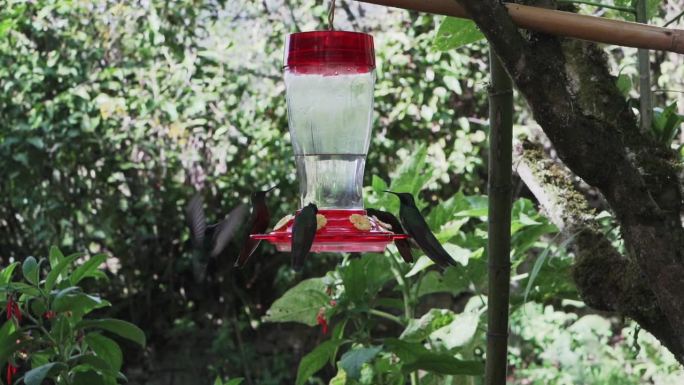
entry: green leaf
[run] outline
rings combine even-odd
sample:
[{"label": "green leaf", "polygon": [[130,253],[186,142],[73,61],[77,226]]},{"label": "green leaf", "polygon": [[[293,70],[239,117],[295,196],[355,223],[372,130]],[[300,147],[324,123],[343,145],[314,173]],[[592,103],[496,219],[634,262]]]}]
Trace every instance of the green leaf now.
[{"label": "green leaf", "polygon": [[339,365],[347,374],[350,379],[358,380],[361,373],[361,369],[363,365],[371,360],[382,350],[382,346],[375,346],[377,347],[359,348],[353,349],[345,353],[341,358]]},{"label": "green leaf", "polygon": [[27,257],[24,261],[22,265],[22,270],[24,278],[30,283],[34,285],[38,284],[39,278],[39,269],[37,261],[34,257]]},{"label": "green leaf", "polygon": [[223,384],[224,385],[240,385],[244,380],[244,378],[234,378]]},{"label": "green leaf", "polygon": [[459,48],[465,45],[484,39],[485,37],[479,30],[473,21],[459,18],[447,17],[442,22],[439,27],[433,43],[433,48],[440,51],[445,51]]},{"label": "green leaf", "polygon": [[347,376],[346,372],[342,369],[338,367],[338,371],[336,375],[330,381],[328,385],[346,385],[347,383]]},{"label": "green leaf", "polygon": [[24,381],[25,385],[41,385],[46,378],[52,373],[67,369],[69,367],[65,364],[60,362],[53,362],[38,367],[31,370],[26,373],[24,377]]},{"label": "green leaf", "polygon": [[330,297],[325,293],[326,286],[322,278],[311,278],[303,281],[289,290],[281,297],[275,301],[267,312],[264,318],[264,322],[297,322],[312,326],[317,324],[316,317],[321,307],[325,306],[329,303]]},{"label": "green leaf", "polygon": [[430,354],[419,356],[415,361],[402,365],[402,370],[406,372],[411,372],[421,370],[444,375],[459,375],[480,376],[484,374],[484,362],[480,361],[466,360],[460,360],[447,353],[430,353]]},{"label": "green leaf", "polygon": [[93,328],[107,331],[115,334],[121,337],[132,341],[144,347],[146,343],[145,333],[137,326],[129,322],[116,319],[100,319],[98,320],[85,320],[81,321],[77,324],[76,329],[86,329]]},{"label": "green leaf", "polygon": [[6,267],[0,271],[0,286],[2,286],[7,284],[11,281],[12,275],[14,271],[19,264],[18,262],[14,262]]},{"label": "green leaf", "polygon": [[360,258],[351,260],[348,265],[340,269],[340,272],[345,290],[345,296],[351,301],[357,304],[363,304],[369,302],[393,276],[391,272],[390,264],[386,256],[379,254],[365,254]]},{"label": "green leaf", "polygon": [[95,309],[110,306],[111,304],[107,301],[95,296],[80,292],[80,288],[76,287],[69,287],[58,292],[55,297],[52,303],[52,310],[59,313],[70,311],[74,313],[77,317],[81,317],[86,314]]},{"label": "green leaf", "polygon": [[410,270],[406,275],[407,278],[412,277],[418,274],[434,264],[434,262],[428,257],[422,254],[414,263]]},{"label": "green leaf", "polygon": [[45,288],[49,293],[53,288],[56,283],[57,283],[60,276],[65,269],[72,264],[74,260],[79,256],[77,255],[73,255],[66,258],[62,257],[59,260],[56,265],[52,265],[52,249],[50,258],[52,269],[48,274],[45,281]]},{"label": "green leaf", "polygon": [[340,340],[328,340],[319,345],[312,351],[302,358],[298,368],[295,385],[302,385],[324,366],[338,346],[344,343]]},{"label": "green leaf", "polygon": [[400,358],[402,362],[402,371],[407,372],[418,370],[423,370],[439,374],[458,375],[481,375],[484,371],[484,363],[479,361],[465,361],[455,358],[451,353],[441,353],[429,351],[420,343],[403,341],[397,339],[389,338],[384,341],[386,347]]},{"label": "green leaf", "polygon": [[85,336],[85,341],[97,356],[110,365],[111,369],[117,372],[120,371],[123,360],[123,354],[118,344],[113,340],[98,333],[90,333]]},{"label": "green leaf", "polygon": [[76,285],[84,278],[96,276],[98,267],[105,262],[107,257],[106,254],[98,254],[93,256],[89,259],[82,265],[75,269],[70,279],[72,285]]},{"label": "green leaf", "polygon": [[[447,349],[451,349],[463,346],[472,340],[476,333],[480,318],[479,312],[473,311],[465,311],[455,316],[451,323],[434,331],[431,335],[431,337],[442,342]],[[481,300],[478,298],[472,297],[479,301]]]},{"label": "green leaf", "polygon": [[626,74],[620,74],[617,79],[616,81],[616,85],[619,90],[624,97],[628,96],[633,86],[631,76]]},{"label": "green leaf", "polygon": [[76,371],[73,376],[72,385],[106,385],[105,380],[101,374],[94,370],[85,370],[86,368],[82,366],[81,370]]},{"label": "green leaf", "polygon": [[53,269],[58,265],[60,261],[64,260],[64,256],[57,246],[52,245],[49,251],[49,259],[50,267]]},{"label": "green leaf", "polygon": [[428,313],[424,314],[420,319],[411,319],[399,338],[406,341],[413,342],[419,342],[428,338],[431,333],[451,323],[455,316],[455,315],[451,310],[445,309],[431,309]]}]

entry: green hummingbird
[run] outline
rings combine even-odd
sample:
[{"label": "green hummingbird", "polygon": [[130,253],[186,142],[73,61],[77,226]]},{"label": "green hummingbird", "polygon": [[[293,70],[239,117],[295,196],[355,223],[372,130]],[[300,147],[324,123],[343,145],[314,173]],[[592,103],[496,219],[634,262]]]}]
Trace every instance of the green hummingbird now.
[{"label": "green hummingbird", "polygon": [[[370,208],[366,209],[367,214],[376,218],[384,223],[390,225],[392,232],[396,234],[406,234],[399,220],[392,214],[388,212]],[[406,263],[412,263],[414,259],[411,250],[411,245],[408,239],[396,239],[394,242],[401,256]]]},{"label": "green hummingbird", "polygon": [[409,193],[400,193],[386,190],[384,191],[396,195],[400,201],[400,216],[401,223],[408,233],[428,257],[438,265],[444,267],[456,265],[454,260],[443,247],[431,231],[424,218],[417,207],[413,196]]},{"label": "green hummingbird", "polygon": [[242,268],[254,253],[259,245],[261,241],[251,239],[249,234],[260,234],[266,231],[270,222],[270,213],[266,204],[266,194],[277,187],[277,185],[268,189],[269,190],[253,192],[251,196],[251,202],[252,206],[250,219],[244,235],[243,245],[238,258],[235,263],[235,267]]},{"label": "green hummingbird", "polygon": [[203,201],[200,195],[195,195],[190,201],[186,208],[186,216],[190,232],[190,236],[193,247],[193,255],[192,264],[194,277],[197,282],[203,281],[206,274],[207,265],[210,258],[216,258],[226,247],[233,238],[238,229],[243,222],[247,212],[247,206],[243,204],[237,206],[229,212],[225,219],[214,224],[207,224],[205,213],[203,207]]},{"label": "green hummingbird", "polygon": [[309,203],[295,217],[292,229],[291,247],[292,259],[292,267],[295,271],[299,271],[303,268],[304,261],[310,250],[316,234],[317,228],[317,222],[316,215],[318,211],[317,206],[313,203]]}]

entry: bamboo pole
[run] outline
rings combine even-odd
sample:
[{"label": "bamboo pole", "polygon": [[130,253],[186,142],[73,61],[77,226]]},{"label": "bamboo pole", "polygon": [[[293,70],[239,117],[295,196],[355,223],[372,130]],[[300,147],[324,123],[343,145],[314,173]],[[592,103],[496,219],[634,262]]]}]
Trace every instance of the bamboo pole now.
[{"label": "bamboo pole", "polygon": [[[650,132],[653,118],[653,105],[651,88],[650,59],[650,54],[648,49],[640,48],[638,52],[639,84],[640,100],[640,129],[642,133]],[[646,0],[638,0],[636,4],[636,21],[642,23],[647,23],[647,9]]]},{"label": "bamboo pole", "polygon": [[487,312],[488,316],[487,344],[485,370],[485,385],[506,385],[510,280],[510,233],[512,200],[511,196],[512,172],[512,135],[513,101],[512,81],[495,53],[490,47],[490,66],[491,82],[489,90],[489,118],[490,122],[488,180],[488,283],[489,287]]},{"label": "bamboo pole", "polygon": [[[616,45],[656,50],[667,51],[684,54],[684,30],[663,28],[644,24],[616,20],[536,7],[507,3],[506,6],[512,19],[519,27],[534,31],[572,38]],[[463,18],[469,18],[467,12],[454,0],[356,0],[364,2],[430,13]]]}]

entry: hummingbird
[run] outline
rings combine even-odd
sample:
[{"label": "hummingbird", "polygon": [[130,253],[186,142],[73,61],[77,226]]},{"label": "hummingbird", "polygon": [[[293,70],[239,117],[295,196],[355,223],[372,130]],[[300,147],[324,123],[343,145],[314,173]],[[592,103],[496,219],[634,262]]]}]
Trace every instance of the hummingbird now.
[{"label": "hummingbird", "polygon": [[264,233],[268,228],[270,221],[270,213],[266,204],[266,194],[277,187],[277,185],[267,190],[253,192],[251,196],[251,202],[252,206],[251,213],[246,233],[244,235],[244,242],[234,266],[238,268],[242,268],[253,254],[261,242],[260,240],[254,240],[250,238],[250,234]]},{"label": "hummingbird", "polygon": [[318,211],[317,207],[314,203],[310,203],[303,208],[295,218],[292,229],[291,247],[292,259],[292,267],[296,272],[302,269],[305,257],[308,255],[315,237],[317,229],[317,222],[316,215]]},{"label": "hummingbird", "polygon": [[456,264],[452,257],[450,256],[430,230],[424,218],[417,207],[413,196],[409,193],[399,193],[386,190],[384,191],[396,195],[400,200],[400,216],[401,223],[408,233],[431,260],[441,267],[445,267]]},{"label": "hummingbird", "polygon": [[[406,234],[399,220],[392,214],[388,212],[369,208],[366,209],[367,214],[375,217],[379,220],[391,226],[391,231],[397,234]],[[413,263],[413,256],[411,252],[411,245],[408,239],[396,239],[394,242],[400,254],[406,263]]]},{"label": "hummingbird", "polygon": [[186,208],[186,215],[190,232],[191,240],[193,247],[193,257],[192,261],[194,278],[199,282],[203,280],[206,273],[206,269],[210,258],[216,258],[225,248],[233,238],[237,230],[244,220],[247,213],[247,207],[244,203],[237,206],[229,212],[225,219],[214,224],[207,224],[205,214],[203,207],[203,201],[200,195],[195,195],[190,201]]}]

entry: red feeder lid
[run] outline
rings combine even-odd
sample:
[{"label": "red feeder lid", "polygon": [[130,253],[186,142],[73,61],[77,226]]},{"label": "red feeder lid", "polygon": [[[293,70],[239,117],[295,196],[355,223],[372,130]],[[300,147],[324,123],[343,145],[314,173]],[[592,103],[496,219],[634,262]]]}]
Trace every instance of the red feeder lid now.
[{"label": "red feeder lid", "polygon": [[328,73],[329,69],[337,67],[344,68],[349,72],[360,73],[371,72],[375,67],[374,43],[372,35],[363,33],[344,31],[311,31],[290,34],[286,39],[284,63],[285,67],[294,72],[309,73]]}]

